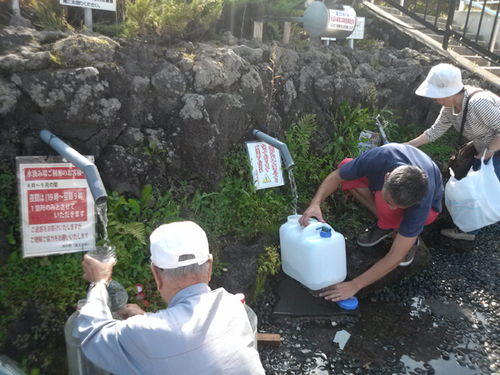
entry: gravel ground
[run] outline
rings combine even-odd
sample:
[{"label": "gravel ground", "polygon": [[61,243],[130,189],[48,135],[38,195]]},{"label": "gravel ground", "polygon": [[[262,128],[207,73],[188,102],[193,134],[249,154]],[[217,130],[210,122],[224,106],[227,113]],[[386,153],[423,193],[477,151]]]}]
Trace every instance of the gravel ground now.
[{"label": "gravel ground", "polygon": [[500,223],[481,230],[474,242],[456,241],[441,236],[437,230],[425,230],[422,236],[432,255],[431,263],[422,273],[360,300],[357,318],[286,318],[273,316],[272,311],[277,298],[272,292],[253,306],[259,318],[259,332],[280,333],[281,343],[279,347],[261,346],[259,351],[267,374],[471,374],[500,374]]}]

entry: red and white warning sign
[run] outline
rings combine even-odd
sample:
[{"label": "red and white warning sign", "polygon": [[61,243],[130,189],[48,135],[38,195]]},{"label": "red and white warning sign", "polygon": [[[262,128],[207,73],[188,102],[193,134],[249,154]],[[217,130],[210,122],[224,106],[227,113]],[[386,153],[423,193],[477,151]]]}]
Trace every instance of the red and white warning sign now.
[{"label": "red and white warning sign", "polygon": [[94,201],[83,172],[61,157],[51,157],[49,162],[43,162],[47,158],[37,157],[16,157],[17,167],[23,248],[23,257],[29,257],[76,252],[95,247],[96,229],[96,219]]},{"label": "red and white warning sign", "polygon": [[327,28],[335,30],[339,30],[354,31],[356,24],[356,14],[351,7],[346,7],[346,9],[342,10],[333,9],[329,9],[329,20]]},{"label": "red and white warning sign", "polygon": [[264,142],[252,141],[246,143],[247,150],[252,168],[253,183],[256,189],[262,189],[275,187],[284,185],[283,172],[281,166],[281,162],[280,151],[274,147]]}]

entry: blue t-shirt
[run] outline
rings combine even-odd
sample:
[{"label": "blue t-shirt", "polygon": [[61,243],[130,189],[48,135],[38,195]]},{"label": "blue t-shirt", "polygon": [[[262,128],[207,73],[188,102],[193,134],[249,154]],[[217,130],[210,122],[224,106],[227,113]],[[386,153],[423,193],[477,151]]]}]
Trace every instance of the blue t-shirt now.
[{"label": "blue t-shirt", "polygon": [[439,169],[429,156],[415,147],[403,144],[392,143],[369,150],[350,162],[342,166],[339,170],[340,177],[344,180],[349,181],[364,177],[368,177],[369,189],[373,192],[381,190],[384,183],[386,174],[396,168],[403,165],[411,165],[416,166],[423,170],[428,178],[428,190],[423,200],[417,205],[404,209],[404,216],[399,228],[399,233],[406,237],[414,237],[421,233],[430,211],[433,207],[437,212],[441,212],[442,208],[443,184],[441,174]]}]

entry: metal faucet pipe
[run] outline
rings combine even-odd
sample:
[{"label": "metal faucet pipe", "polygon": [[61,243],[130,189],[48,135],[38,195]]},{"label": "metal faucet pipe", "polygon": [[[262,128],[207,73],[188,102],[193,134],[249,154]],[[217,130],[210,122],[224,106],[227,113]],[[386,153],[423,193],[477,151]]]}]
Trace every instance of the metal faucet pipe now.
[{"label": "metal faucet pipe", "polygon": [[264,142],[269,144],[274,147],[280,150],[282,158],[283,158],[285,165],[288,170],[292,170],[295,166],[291,155],[286,144],[256,129],[253,132],[253,136]]},{"label": "metal faucet pipe", "polygon": [[52,148],[72,163],[83,172],[86,178],[95,202],[96,206],[106,205],[108,197],[102,181],[96,166],[86,158],[50,132],[46,130],[42,130],[40,133],[41,138]]}]

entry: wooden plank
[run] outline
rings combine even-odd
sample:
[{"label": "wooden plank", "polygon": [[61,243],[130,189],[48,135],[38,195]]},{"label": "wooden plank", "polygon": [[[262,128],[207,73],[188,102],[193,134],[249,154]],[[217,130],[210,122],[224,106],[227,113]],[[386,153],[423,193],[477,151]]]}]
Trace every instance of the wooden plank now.
[{"label": "wooden plank", "polygon": [[253,36],[254,39],[262,40],[263,36],[263,22],[260,22],[254,21],[254,25]]},{"label": "wooden plank", "polygon": [[281,345],[280,344],[280,335],[278,334],[264,333],[257,333],[257,337],[258,345],[277,346]]},{"label": "wooden plank", "polygon": [[291,22],[285,22],[284,25],[283,40],[283,44],[289,44],[290,37],[291,33]]}]

